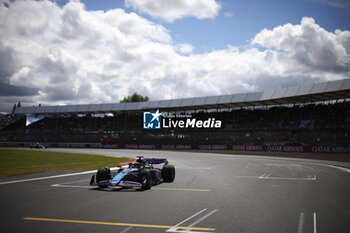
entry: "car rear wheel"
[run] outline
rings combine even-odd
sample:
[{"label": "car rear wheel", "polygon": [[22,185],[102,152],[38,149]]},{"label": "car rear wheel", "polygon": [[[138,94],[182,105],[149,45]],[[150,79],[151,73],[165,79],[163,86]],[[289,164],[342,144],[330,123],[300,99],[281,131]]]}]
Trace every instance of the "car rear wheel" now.
[{"label": "car rear wheel", "polygon": [[162,177],[164,182],[173,182],[175,178],[175,167],[172,165],[165,165],[162,170]]},{"label": "car rear wheel", "polygon": [[97,171],[96,175],[96,179],[97,185],[101,188],[105,188],[109,186],[107,185],[100,185],[99,183],[100,181],[109,180],[111,179],[111,172],[109,168],[110,167],[103,167],[105,168],[101,168]]}]

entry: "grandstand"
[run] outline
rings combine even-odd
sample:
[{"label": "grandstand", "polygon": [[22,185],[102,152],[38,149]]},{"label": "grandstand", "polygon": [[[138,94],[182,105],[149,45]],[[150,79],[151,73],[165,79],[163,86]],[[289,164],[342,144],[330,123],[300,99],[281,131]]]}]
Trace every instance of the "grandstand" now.
[{"label": "grandstand", "polygon": [[[340,80],[279,89],[260,92],[178,99],[143,102],[52,106],[20,107],[15,109],[14,114],[20,121],[10,127],[4,127],[0,131],[0,141],[3,145],[10,143],[30,143],[36,141],[47,143],[51,146],[56,146],[63,143],[79,143],[79,145],[114,148],[202,149],[259,150],[326,152],[350,152],[350,79]],[[143,111],[157,111],[165,113],[189,114],[194,118],[204,120],[210,118],[221,119],[222,127],[218,129],[191,128],[143,129]],[[26,126],[23,122],[24,115],[44,116],[41,120]]]},{"label": "grandstand", "polygon": [[233,94],[225,95],[178,99],[154,101],[131,103],[88,104],[84,105],[45,106],[29,107],[17,108],[14,114],[41,114],[45,115],[82,114],[108,113],[129,112],[151,110],[158,109],[164,111],[173,111],[207,109],[217,109],[235,107],[264,106],[274,105],[299,104],[345,99],[349,99],[350,95],[350,79],[344,79],[335,81],[316,83],[305,85],[260,92]]}]

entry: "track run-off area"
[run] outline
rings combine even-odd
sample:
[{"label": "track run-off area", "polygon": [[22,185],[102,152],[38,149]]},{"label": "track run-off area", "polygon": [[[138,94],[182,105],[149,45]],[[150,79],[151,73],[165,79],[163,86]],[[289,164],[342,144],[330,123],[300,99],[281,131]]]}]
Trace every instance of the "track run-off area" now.
[{"label": "track run-off area", "polygon": [[155,186],[151,190],[141,191],[134,189],[99,189],[88,185],[91,177],[95,171],[50,171],[0,179],[0,194],[1,208],[0,215],[2,232],[23,232],[42,233],[68,232],[141,233],[173,232],[190,233],[207,232],[230,233],[282,233],[286,232],[303,233],[347,233],[350,229],[350,164],[326,161],[262,156],[236,155],[186,152],[139,150],[89,149],[47,149],[54,151],[94,154],[121,157],[134,157],[139,155],[155,158],[165,158],[176,167],[176,177],[174,183],[165,183]]}]

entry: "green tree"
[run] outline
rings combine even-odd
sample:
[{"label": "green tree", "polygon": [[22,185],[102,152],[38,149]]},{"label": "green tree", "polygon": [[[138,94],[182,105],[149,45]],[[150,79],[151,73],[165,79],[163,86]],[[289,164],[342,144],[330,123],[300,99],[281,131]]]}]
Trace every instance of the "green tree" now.
[{"label": "green tree", "polygon": [[140,95],[135,92],[132,96],[125,97],[124,99],[120,101],[120,103],[135,102],[144,102],[149,101],[149,97]]}]

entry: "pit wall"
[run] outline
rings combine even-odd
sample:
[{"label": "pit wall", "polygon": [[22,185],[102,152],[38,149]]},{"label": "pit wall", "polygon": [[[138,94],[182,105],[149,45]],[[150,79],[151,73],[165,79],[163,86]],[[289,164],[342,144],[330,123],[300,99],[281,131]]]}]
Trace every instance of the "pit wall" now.
[{"label": "pit wall", "polygon": [[[265,144],[261,145],[243,144],[195,144],[190,145],[184,144],[137,144],[129,143],[131,144],[121,143],[41,143],[47,147],[68,148],[92,148],[127,149],[143,149],[178,150],[215,150],[236,151],[259,152],[280,152],[307,153],[350,153],[350,146],[332,145],[271,145]],[[31,147],[29,146],[35,142],[0,142],[0,147]]]}]

